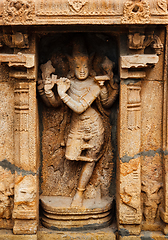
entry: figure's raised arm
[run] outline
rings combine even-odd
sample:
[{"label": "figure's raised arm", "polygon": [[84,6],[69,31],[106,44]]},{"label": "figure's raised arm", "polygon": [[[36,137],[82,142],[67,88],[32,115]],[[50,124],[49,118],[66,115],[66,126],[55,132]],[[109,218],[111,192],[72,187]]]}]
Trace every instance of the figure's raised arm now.
[{"label": "figure's raised arm", "polygon": [[50,60],[46,63],[41,65],[40,68],[42,72],[42,80],[39,80],[38,83],[39,84],[37,88],[38,88],[39,93],[41,96],[43,100],[47,106],[58,107],[59,105],[60,107],[61,101],[60,99],[56,99],[55,95],[53,91],[54,83],[50,77],[51,73],[53,73],[55,72],[55,68],[52,65],[51,61]]},{"label": "figure's raised arm", "polygon": [[111,84],[111,82],[106,86],[108,87],[104,86],[101,90],[100,97],[102,105],[106,108],[110,108],[114,102],[118,94],[119,88],[117,83],[113,84]]},{"label": "figure's raised arm", "polygon": [[52,90],[55,84],[53,82],[51,78],[47,78],[45,81],[44,89],[45,93],[46,96],[52,107],[59,107],[61,102],[61,100],[57,100],[53,91],[54,90]]},{"label": "figure's raised arm", "polygon": [[106,56],[103,63],[102,62],[102,67],[106,73],[109,77],[109,83],[101,88],[100,97],[102,104],[105,108],[110,108],[115,100],[118,94],[118,88],[119,88],[117,83],[115,83],[112,68],[113,70],[113,62],[109,59]]}]

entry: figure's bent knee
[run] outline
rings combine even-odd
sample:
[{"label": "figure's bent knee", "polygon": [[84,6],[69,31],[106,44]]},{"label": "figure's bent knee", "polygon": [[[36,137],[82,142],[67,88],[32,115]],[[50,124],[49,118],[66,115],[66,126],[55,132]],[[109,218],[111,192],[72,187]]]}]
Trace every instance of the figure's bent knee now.
[{"label": "figure's bent knee", "polygon": [[77,160],[78,155],[80,154],[79,151],[74,151],[74,149],[72,148],[67,148],[65,154],[66,159],[69,160]]},{"label": "figure's bent knee", "polygon": [[65,153],[65,156],[67,160],[75,160],[75,156],[73,156],[73,155],[69,153]]}]

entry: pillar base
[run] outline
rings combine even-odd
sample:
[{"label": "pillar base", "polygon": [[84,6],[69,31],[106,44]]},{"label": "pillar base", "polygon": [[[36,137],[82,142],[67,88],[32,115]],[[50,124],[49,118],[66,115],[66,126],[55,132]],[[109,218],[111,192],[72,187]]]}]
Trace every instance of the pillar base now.
[{"label": "pillar base", "polygon": [[120,236],[125,236],[136,235],[136,236],[140,234],[141,232],[141,225],[137,224],[138,225],[132,224],[128,225],[119,225],[119,231],[118,231]]},{"label": "pillar base", "polygon": [[37,231],[37,220],[15,220],[14,222],[13,233],[17,235],[28,234],[28,235],[35,234]]},{"label": "pillar base", "polygon": [[37,234],[31,235],[17,235],[13,234],[12,230],[0,230],[0,240],[37,240]]},{"label": "pillar base", "polygon": [[168,239],[168,236],[167,236],[160,232],[154,232],[146,231],[142,231],[140,235],[138,236],[132,236],[134,235],[126,236],[118,236],[118,240],[148,240],[146,239],[151,240],[149,239],[153,240],[157,240]]},{"label": "pillar base", "polygon": [[75,231],[92,230],[104,228],[109,226],[112,222],[112,217],[113,217],[111,213],[113,198],[106,199],[102,199],[96,202],[96,199],[84,199],[82,207],[71,207],[72,198],[68,197],[54,196],[41,196],[41,205],[43,209],[42,224],[46,227],[58,231]]}]

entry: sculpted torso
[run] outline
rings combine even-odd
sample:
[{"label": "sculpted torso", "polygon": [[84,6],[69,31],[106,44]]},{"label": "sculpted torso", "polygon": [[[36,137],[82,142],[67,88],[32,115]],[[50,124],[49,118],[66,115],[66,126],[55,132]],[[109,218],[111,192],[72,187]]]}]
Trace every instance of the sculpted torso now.
[{"label": "sculpted torso", "polygon": [[[100,94],[100,87],[95,83],[93,78],[89,78],[84,81],[80,81],[76,79],[72,79],[71,82],[70,87],[67,93],[73,100],[79,103],[83,103],[83,108],[86,102],[88,104],[88,108],[81,113],[73,112],[71,124],[71,129],[68,138],[66,150],[66,158],[70,160],[81,160],[91,162],[96,161],[97,155],[100,150],[102,143],[103,145],[104,130],[102,121],[100,116],[98,112],[90,106],[88,99],[90,99],[90,93],[94,99]],[[85,155],[82,155],[82,151],[85,151]]]}]

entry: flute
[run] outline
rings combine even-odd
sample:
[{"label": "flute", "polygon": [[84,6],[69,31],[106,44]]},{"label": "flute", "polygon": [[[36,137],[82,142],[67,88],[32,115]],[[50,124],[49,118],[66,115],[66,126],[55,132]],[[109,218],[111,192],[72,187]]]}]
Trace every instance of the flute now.
[{"label": "flute", "polygon": [[[104,85],[104,81],[109,81],[110,79],[111,78],[107,75],[103,75],[101,76],[95,76],[94,78],[95,82],[98,82],[100,86],[103,86]],[[57,75],[52,74],[52,75],[51,79],[50,79],[52,83],[56,84],[61,80],[57,78]],[[46,81],[44,80],[39,80],[38,82],[39,84],[44,82],[42,81]]]},{"label": "flute", "polygon": [[107,75],[104,75],[100,76],[96,76],[95,75],[94,80],[98,82],[100,86],[103,86],[105,81],[109,81],[110,79],[111,78]]},{"label": "flute", "polygon": [[52,74],[51,78],[47,78],[44,80],[38,80],[39,85],[40,84],[43,83],[48,79],[52,81],[50,82],[57,84],[59,80],[57,77],[57,75]]}]

